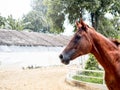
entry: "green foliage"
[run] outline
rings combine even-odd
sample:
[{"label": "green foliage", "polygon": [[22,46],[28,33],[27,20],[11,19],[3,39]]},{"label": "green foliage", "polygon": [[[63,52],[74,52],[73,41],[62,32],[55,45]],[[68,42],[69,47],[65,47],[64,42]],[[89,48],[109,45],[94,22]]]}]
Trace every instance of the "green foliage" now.
[{"label": "green foliage", "polygon": [[[71,24],[74,24],[76,20],[77,20],[80,18],[86,19],[84,18],[86,10],[89,14],[89,19],[91,22],[93,27],[99,32],[103,34],[108,37],[112,37],[119,38],[120,32],[120,17],[119,19],[120,13],[120,0],[81,0],[30,0],[32,1],[31,4],[32,9],[28,14],[23,16],[22,20],[14,20],[12,16],[8,16],[8,18],[3,18],[5,17],[0,16],[0,28],[13,29],[19,30],[26,29],[30,29],[37,32],[42,32],[47,33],[45,32],[54,33],[59,33],[64,32],[64,28],[63,26],[65,19],[66,14]],[[112,14],[114,19],[108,20],[110,19],[105,18],[105,14],[108,13]]]},{"label": "green foliage", "polygon": [[[110,9],[109,10],[110,13],[116,16],[119,16],[120,14],[120,0],[112,0],[113,2],[111,5]],[[108,6],[108,8],[109,8],[109,7]]]},{"label": "green foliage", "polygon": [[0,28],[3,28],[5,26],[6,18],[5,18],[1,16],[0,17]]},{"label": "green foliage", "polygon": [[65,18],[64,9],[63,11],[64,7],[63,9],[63,3],[59,0],[52,0],[54,1],[50,0],[44,0],[45,5],[47,5],[47,15],[51,29],[49,30],[53,33],[59,33],[64,31],[64,27],[63,26]]},{"label": "green foliage", "polygon": [[115,18],[111,20],[112,23],[114,27],[114,28],[113,32],[114,31],[117,33],[115,37],[116,38],[120,39],[120,17],[118,17],[116,16]]},{"label": "green foliage", "polygon": [[6,29],[19,30],[23,30],[24,28],[24,24],[21,19],[20,21],[19,19],[17,20],[12,17],[12,15],[8,16],[7,18],[0,16],[0,28],[2,29]]},{"label": "green foliage", "polygon": [[101,78],[97,78],[87,77],[79,76],[75,75],[74,77],[73,75],[73,79],[81,81],[94,83],[101,84],[103,84],[103,79]]},{"label": "green foliage", "polygon": [[8,29],[17,30],[23,30],[24,28],[24,23],[20,20],[13,19],[12,15],[11,15],[9,16],[8,17],[6,22],[6,26],[4,28]]},{"label": "green foliage", "polygon": [[120,19],[114,19],[116,18],[109,20],[111,19],[108,19],[104,17],[100,17],[101,20],[99,22],[98,32],[99,32],[106,36],[107,37],[111,37],[118,38],[120,29],[120,22],[117,21]]},{"label": "green foliage", "polygon": [[25,29],[29,29],[35,31],[35,32],[39,32],[40,30],[41,28],[42,30],[42,20],[40,14],[39,16],[39,12],[33,11],[29,12],[25,17],[24,15],[23,21],[24,19],[24,23],[27,23],[25,27]]},{"label": "green foliage", "polygon": [[[91,0],[93,1],[89,0],[43,0],[46,2],[47,8],[47,14],[50,20],[50,24],[55,30],[57,26],[57,30],[60,30],[62,33],[64,28],[63,27],[62,28],[65,17],[65,15],[68,15],[68,18],[71,24],[74,24],[77,19],[81,18],[85,19],[82,17],[85,15],[85,11],[88,11],[90,15],[90,17],[89,17],[93,27],[97,30],[103,34],[107,36],[117,37],[119,35],[118,32],[119,32],[118,29],[115,29],[116,24],[115,26],[110,20],[105,19],[105,16],[103,16],[107,13],[111,13],[113,16],[117,17],[115,16],[119,17],[120,13],[120,0]],[[108,30],[110,30],[110,31],[107,35]],[[105,24],[102,24],[103,23]],[[111,33],[113,34],[110,34]]]},{"label": "green foliage", "polygon": [[[90,54],[90,57],[86,64],[86,65],[85,69],[89,69],[84,71],[79,71],[79,70],[75,73],[77,74],[72,77],[72,78],[80,81],[88,82],[100,84],[103,84],[103,79],[104,73],[102,72],[92,71],[93,70],[101,70],[98,65],[97,61],[96,61],[94,56]],[[89,71],[90,69],[91,71]]]},{"label": "green foliage", "polygon": [[11,14],[10,16],[8,16],[7,20],[8,28],[11,29],[15,30],[16,26],[16,20],[14,19],[13,18]]},{"label": "green foliage", "polygon": [[119,33],[118,39],[120,39],[120,35]]},{"label": "green foliage", "polygon": [[90,53],[89,58],[86,63],[85,69],[92,70],[101,70],[99,67],[99,65],[97,61],[93,55],[91,54]]},{"label": "green foliage", "polygon": [[103,77],[103,73],[102,72],[98,72],[86,71],[81,71],[83,72],[77,71],[77,74],[80,75],[90,76],[95,77],[101,77],[102,78]]},{"label": "green foliage", "polygon": [[103,84],[103,74],[104,76],[103,72],[97,72],[93,71],[95,72],[91,71],[86,71],[89,70],[101,70],[101,68],[99,68],[99,64],[98,64],[96,59],[95,58],[91,53],[89,56],[88,62],[87,60],[86,64],[85,69],[88,69],[85,71],[78,71],[77,70],[76,75],[75,75],[71,78],[78,80],[86,82],[96,83],[99,84]]},{"label": "green foliage", "polygon": [[32,0],[32,5],[31,3],[32,8],[32,12],[31,10],[27,15],[24,15],[23,19],[24,23],[26,23],[25,29],[30,29],[36,32],[42,32],[47,33],[45,32],[50,32],[49,29],[49,24],[47,20],[46,14],[47,10],[47,7],[43,4],[43,0]]}]

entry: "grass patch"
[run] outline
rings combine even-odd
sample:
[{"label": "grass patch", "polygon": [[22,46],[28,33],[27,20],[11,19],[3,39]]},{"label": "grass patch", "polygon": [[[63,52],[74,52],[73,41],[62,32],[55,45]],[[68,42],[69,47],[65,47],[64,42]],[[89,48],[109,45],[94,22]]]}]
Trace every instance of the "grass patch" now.
[{"label": "grass patch", "polygon": [[80,75],[90,76],[97,77],[101,77],[102,78],[103,77],[103,73],[101,72],[97,72],[85,71],[81,72],[77,71],[77,74]]},{"label": "grass patch", "polygon": [[[77,72],[77,75],[74,75],[72,78],[76,80],[87,82],[101,84],[103,84],[103,73],[101,72],[92,72],[85,71],[81,72]],[[88,76],[88,77],[87,78],[87,76]]]}]

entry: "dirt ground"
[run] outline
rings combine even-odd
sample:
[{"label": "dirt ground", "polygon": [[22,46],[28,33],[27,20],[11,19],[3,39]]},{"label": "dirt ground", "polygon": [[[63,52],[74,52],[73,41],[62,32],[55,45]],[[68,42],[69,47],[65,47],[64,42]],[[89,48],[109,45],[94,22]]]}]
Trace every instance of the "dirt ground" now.
[{"label": "dirt ground", "polygon": [[65,77],[68,71],[68,68],[67,67],[63,67],[59,66],[61,67],[51,67],[35,69],[27,70],[29,69],[24,70],[20,69],[16,70],[0,70],[0,90],[86,90],[81,87],[77,87],[73,86],[70,85],[65,82]]}]

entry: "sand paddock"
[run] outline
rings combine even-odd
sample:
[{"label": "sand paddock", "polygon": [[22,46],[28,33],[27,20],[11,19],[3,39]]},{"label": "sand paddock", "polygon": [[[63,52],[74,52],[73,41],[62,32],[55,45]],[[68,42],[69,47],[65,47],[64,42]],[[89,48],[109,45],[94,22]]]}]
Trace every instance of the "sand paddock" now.
[{"label": "sand paddock", "polygon": [[[20,69],[18,70],[0,70],[0,90],[88,90],[88,89],[83,89],[82,87],[78,87],[72,86],[66,83],[65,81],[65,77],[68,71],[68,68],[66,67],[46,67],[48,68],[43,68],[35,69],[27,70],[29,69],[25,70]],[[90,89],[89,90],[93,90],[94,89]]]}]

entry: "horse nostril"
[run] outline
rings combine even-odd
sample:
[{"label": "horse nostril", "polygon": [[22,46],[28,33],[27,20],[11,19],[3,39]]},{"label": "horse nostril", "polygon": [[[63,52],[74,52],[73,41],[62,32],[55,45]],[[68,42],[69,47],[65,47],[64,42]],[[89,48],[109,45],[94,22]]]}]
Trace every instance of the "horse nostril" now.
[{"label": "horse nostril", "polygon": [[63,59],[63,55],[61,53],[59,57],[61,59]]}]

